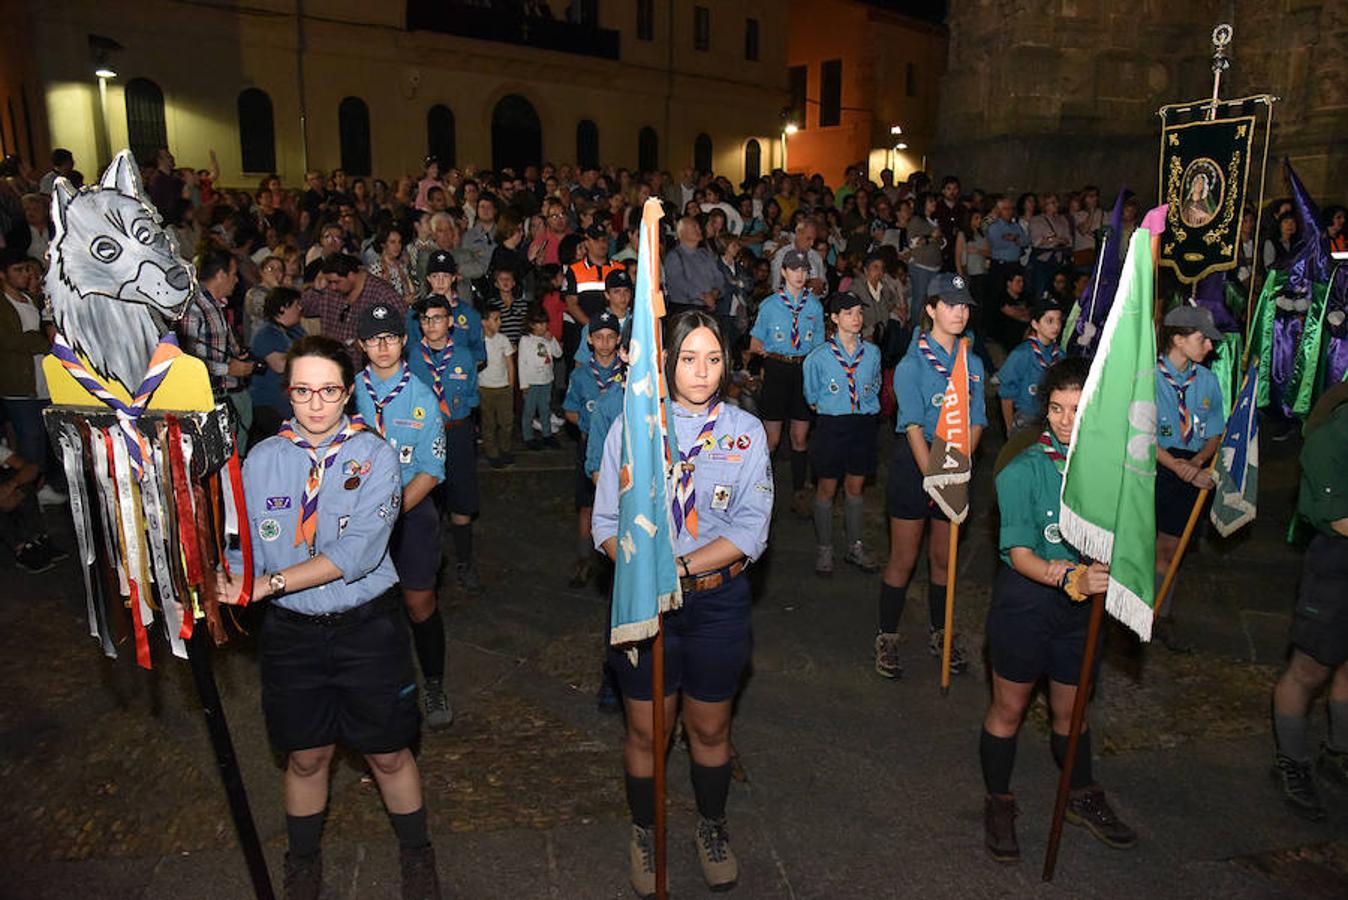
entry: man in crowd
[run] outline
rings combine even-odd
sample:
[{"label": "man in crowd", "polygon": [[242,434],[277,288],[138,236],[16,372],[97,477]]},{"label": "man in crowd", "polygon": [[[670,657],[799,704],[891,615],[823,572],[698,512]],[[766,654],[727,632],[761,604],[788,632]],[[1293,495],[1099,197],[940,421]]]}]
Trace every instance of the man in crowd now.
[{"label": "man in crowd", "polygon": [[324,260],[312,286],[304,291],[301,297],[303,315],[320,318],[322,334],[342,342],[347,348],[355,365],[359,368],[361,364],[361,351],[356,339],[356,327],[362,313],[371,306],[382,303],[397,309],[402,316],[406,314],[406,304],[388,282],[364,269],[355,257],[338,253]]}]

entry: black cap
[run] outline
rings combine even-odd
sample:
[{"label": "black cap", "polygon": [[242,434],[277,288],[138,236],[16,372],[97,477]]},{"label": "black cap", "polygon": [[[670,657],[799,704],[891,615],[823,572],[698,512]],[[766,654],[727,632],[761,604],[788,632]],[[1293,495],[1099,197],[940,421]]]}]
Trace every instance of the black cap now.
[{"label": "black cap", "polygon": [[590,226],[583,231],[585,237],[594,239],[603,238],[607,238],[609,232],[601,222],[592,222]]},{"label": "black cap", "polygon": [[1054,311],[1063,311],[1063,307],[1054,296],[1046,293],[1029,305],[1029,312],[1032,320],[1037,320],[1049,312]]},{"label": "black cap", "polygon": [[457,274],[458,270],[457,262],[449,251],[437,250],[431,254],[428,262],[426,272],[428,276],[435,273]]},{"label": "black cap", "polygon": [[621,335],[622,327],[620,320],[612,312],[605,310],[591,320],[589,324],[590,334],[593,335],[602,330],[610,330]]},{"label": "black cap", "polygon": [[605,279],[605,289],[610,290],[620,288],[633,289],[633,284],[631,279],[624,267],[619,267],[608,273]]},{"label": "black cap", "polygon": [[377,303],[362,311],[357,324],[357,335],[362,340],[368,340],[382,334],[391,334],[402,336],[407,333],[404,318],[393,306],[383,303]]},{"label": "black cap", "polygon": [[1163,320],[1163,325],[1198,331],[1211,340],[1220,342],[1223,338],[1223,334],[1216,326],[1211,312],[1207,309],[1185,304],[1168,311]]},{"label": "black cap", "polygon": [[827,308],[830,313],[836,313],[854,307],[862,305],[862,300],[856,295],[850,292],[835,292],[828,297]]},{"label": "black cap", "polygon": [[927,298],[937,297],[949,305],[959,305],[978,306],[977,302],[973,298],[963,277],[957,274],[941,273],[930,280],[927,292]]},{"label": "black cap", "polygon": [[793,248],[784,253],[781,270],[803,268],[808,270],[811,268],[809,258],[807,253]]}]

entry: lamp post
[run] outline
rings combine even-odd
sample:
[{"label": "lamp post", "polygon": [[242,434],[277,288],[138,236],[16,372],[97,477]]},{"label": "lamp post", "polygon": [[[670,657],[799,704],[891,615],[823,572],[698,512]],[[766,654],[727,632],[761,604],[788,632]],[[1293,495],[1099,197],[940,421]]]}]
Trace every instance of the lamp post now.
[{"label": "lamp post", "polygon": [[99,100],[94,131],[95,149],[100,168],[104,166],[110,161],[112,156],[107,103],[107,81],[117,77],[117,73],[111,62],[111,54],[124,48],[116,41],[103,35],[90,34],[87,38],[94,74],[98,80]]}]

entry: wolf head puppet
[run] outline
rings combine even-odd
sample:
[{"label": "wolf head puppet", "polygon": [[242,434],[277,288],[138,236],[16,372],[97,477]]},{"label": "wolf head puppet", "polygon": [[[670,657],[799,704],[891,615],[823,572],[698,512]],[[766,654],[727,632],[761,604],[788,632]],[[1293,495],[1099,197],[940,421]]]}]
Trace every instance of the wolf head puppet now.
[{"label": "wolf head puppet", "polygon": [[197,285],[194,269],[180,257],[175,236],[164,228],[161,219],[143,192],[135,162],[128,150],[118,153],[96,187],[75,191],[65,178],[57,179],[52,198],[53,239],[50,244],[50,264],[45,282],[56,326],[77,353],[84,355],[98,375],[134,392],[147,369],[158,342],[195,293]]}]

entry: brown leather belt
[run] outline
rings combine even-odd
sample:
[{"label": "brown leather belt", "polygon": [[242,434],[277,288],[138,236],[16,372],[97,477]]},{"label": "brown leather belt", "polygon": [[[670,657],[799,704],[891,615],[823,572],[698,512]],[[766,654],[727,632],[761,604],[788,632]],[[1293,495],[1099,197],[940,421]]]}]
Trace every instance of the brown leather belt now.
[{"label": "brown leather belt", "polygon": [[744,571],[747,566],[745,561],[741,560],[726,567],[711,572],[680,577],[680,587],[683,592],[709,591],[715,589],[732,580]]},{"label": "brown leather belt", "polygon": [[764,355],[766,358],[789,364],[802,364],[806,356],[789,356],[765,351]]},{"label": "brown leather belt", "polygon": [[446,430],[457,428],[472,423],[472,419],[471,414],[457,419],[449,419],[445,424]]}]

